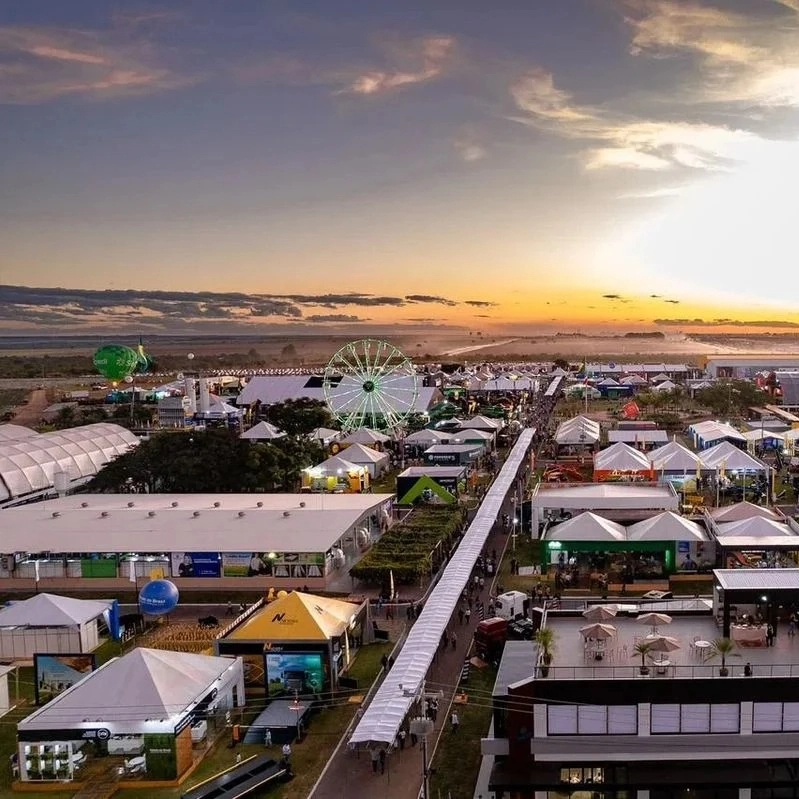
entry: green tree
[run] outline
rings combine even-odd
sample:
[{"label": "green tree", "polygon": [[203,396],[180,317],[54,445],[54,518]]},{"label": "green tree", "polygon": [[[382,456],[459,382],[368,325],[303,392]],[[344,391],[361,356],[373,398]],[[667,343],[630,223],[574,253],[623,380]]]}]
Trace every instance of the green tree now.
[{"label": "green tree", "polygon": [[306,398],[299,398],[271,405],[266,408],[266,418],[279,429],[291,437],[307,436],[320,427],[332,425],[332,417],[326,405],[320,401]]},{"label": "green tree", "polygon": [[52,423],[55,429],[64,429],[74,427],[77,423],[77,418],[75,408],[70,404],[59,409]]}]

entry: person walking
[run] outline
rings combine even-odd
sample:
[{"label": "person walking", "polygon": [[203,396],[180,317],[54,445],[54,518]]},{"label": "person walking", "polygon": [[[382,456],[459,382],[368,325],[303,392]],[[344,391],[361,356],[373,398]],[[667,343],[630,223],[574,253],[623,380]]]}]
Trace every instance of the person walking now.
[{"label": "person walking", "polygon": [[466,611],[465,612],[465,623],[468,625],[470,621],[471,613],[472,613],[471,608],[467,607]]},{"label": "person walking", "polygon": [[371,760],[373,773],[377,775],[379,765],[380,757],[377,747],[373,747],[371,751]]},{"label": "person walking", "polygon": [[453,734],[456,734],[458,730],[460,722],[459,717],[457,711],[453,711],[450,718],[451,728]]},{"label": "person walking", "polygon": [[387,656],[384,652],[380,660],[383,671],[387,671],[388,667],[388,658]]},{"label": "person walking", "polygon": [[386,749],[381,747],[379,751],[379,755],[380,773],[383,774],[385,773],[386,753]]},{"label": "person walking", "polygon": [[463,625],[465,613],[465,609],[463,605],[461,605],[458,609],[458,617],[459,625]]},{"label": "person walking", "polygon": [[457,646],[457,635],[455,631],[452,631],[450,639],[452,650],[455,650]]}]

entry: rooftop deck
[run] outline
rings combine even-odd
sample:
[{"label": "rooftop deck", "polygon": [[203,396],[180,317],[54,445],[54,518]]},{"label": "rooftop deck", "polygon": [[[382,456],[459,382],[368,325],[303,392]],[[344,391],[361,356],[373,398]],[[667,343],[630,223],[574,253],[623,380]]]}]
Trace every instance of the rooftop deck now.
[{"label": "rooftop deck", "polygon": [[[702,651],[691,646],[695,638],[711,643],[722,636],[711,615],[673,617],[672,623],[659,626],[658,633],[678,640],[680,649],[667,653],[651,653],[647,658],[650,675],[640,675],[641,656],[634,652],[635,641],[650,634],[651,628],[632,617],[618,616],[609,622],[617,631],[616,637],[607,640],[602,659],[598,660],[593,652],[586,650],[580,628],[592,623],[582,617],[550,617],[547,624],[555,633],[554,659],[547,679],[674,679],[715,678],[724,679],[743,677],[745,664],[751,664],[754,678],[799,676],[799,636],[789,637],[787,625],[780,625],[773,647],[738,645],[726,659],[730,677],[721,678],[719,674],[720,658],[708,659]],[[652,658],[668,660],[669,665],[662,668],[653,666]]]}]

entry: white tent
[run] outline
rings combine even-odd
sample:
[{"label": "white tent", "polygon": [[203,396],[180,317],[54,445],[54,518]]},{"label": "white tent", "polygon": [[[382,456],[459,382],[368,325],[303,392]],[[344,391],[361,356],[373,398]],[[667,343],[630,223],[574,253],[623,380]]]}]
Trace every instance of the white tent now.
[{"label": "white tent", "polygon": [[109,610],[112,601],[83,600],[43,593],[39,593],[28,599],[13,603],[0,610],[0,657],[7,659],[28,659],[36,652],[61,653],[91,652],[100,644],[97,621]]},{"label": "white tent", "polygon": [[240,435],[240,438],[254,440],[273,440],[285,437],[286,434],[270,423],[265,421],[261,421]]},{"label": "white tent", "polygon": [[628,375],[620,379],[620,384],[624,385],[643,386],[648,384],[647,379],[636,374],[631,374],[633,375]]},{"label": "white tent", "polygon": [[618,442],[594,455],[594,471],[648,471],[652,469],[647,455],[623,442]]},{"label": "white tent", "polygon": [[559,425],[555,433],[555,442],[559,445],[571,445],[584,444],[591,445],[597,443],[600,438],[600,427],[599,423],[592,419],[582,416],[578,416],[563,422]]},{"label": "white tent", "polygon": [[353,473],[361,474],[368,473],[368,469],[363,465],[350,462],[340,455],[334,455],[317,465],[303,470],[313,475],[324,476],[343,475]]},{"label": "white tent", "polygon": [[662,382],[667,381],[671,381],[668,375],[662,372],[661,372],[650,378],[650,382],[654,383]]},{"label": "white tent", "polygon": [[595,385],[600,386],[608,387],[615,386],[619,386],[620,384],[618,381],[611,377],[607,377],[602,380]]},{"label": "white tent", "polygon": [[551,527],[546,531],[545,539],[551,541],[626,541],[626,531],[622,525],[590,512],[584,512],[566,521]]},{"label": "white tent", "polygon": [[654,450],[649,453],[649,459],[653,469],[660,472],[682,473],[695,474],[697,468],[701,463],[698,455],[677,441],[672,441]]},{"label": "white tent", "polygon": [[448,443],[454,434],[431,429],[423,429],[407,435],[404,439],[404,443],[409,445],[429,447],[435,444]]},{"label": "white tent", "polygon": [[700,458],[704,469],[719,469],[723,468],[728,471],[767,472],[768,467],[761,461],[726,440],[717,445],[700,453]]},{"label": "white tent", "polygon": [[727,538],[740,538],[755,539],[770,538],[776,536],[796,536],[786,523],[771,519],[758,516],[754,516],[740,521],[721,523],[717,525],[719,539],[726,545]]},{"label": "white tent", "polygon": [[672,512],[665,512],[627,527],[627,536],[629,541],[709,541],[708,536],[700,525]]},{"label": "white tent", "polygon": [[735,522],[755,517],[759,517],[776,520],[780,518],[776,512],[766,507],[745,501],[734,504],[715,508],[710,511],[711,516],[717,523],[728,522]]},{"label": "white tent", "polygon": [[483,430],[491,432],[496,432],[502,428],[503,424],[502,420],[489,418],[481,415],[477,415],[469,419],[461,422],[459,426],[461,430],[470,429]]},{"label": "white tent", "polygon": [[364,427],[356,430],[350,433],[341,439],[342,443],[351,444],[360,444],[373,445],[377,443],[384,443],[391,440],[390,436],[384,434]]},{"label": "white tent", "polygon": [[652,390],[654,392],[668,392],[673,391],[679,387],[672,380],[667,379],[662,382],[658,383],[657,385],[653,385]]},{"label": "white tent", "polygon": [[709,420],[691,425],[688,429],[694,440],[694,445],[698,447],[711,445],[715,442],[719,442],[726,439],[743,442],[746,440],[740,432],[730,425],[726,423]]},{"label": "white tent", "polygon": [[212,696],[216,710],[230,709],[244,701],[243,667],[241,659],[143,648],[136,648],[125,655],[109,661],[20,722],[18,728],[28,741],[33,740],[33,733],[41,731],[43,740],[52,740],[52,730],[96,730],[98,725],[108,731],[109,750],[117,736],[147,733],[175,733],[175,729],[198,704]]},{"label": "white tent", "polygon": [[379,452],[361,444],[357,443],[349,445],[341,454],[348,462],[366,467],[373,478],[388,470],[389,466],[389,453]]},{"label": "white tent", "polygon": [[339,438],[341,435],[341,431],[324,427],[319,427],[311,433],[309,437],[313,440],[321,442],[324,445],[328,445]]}]

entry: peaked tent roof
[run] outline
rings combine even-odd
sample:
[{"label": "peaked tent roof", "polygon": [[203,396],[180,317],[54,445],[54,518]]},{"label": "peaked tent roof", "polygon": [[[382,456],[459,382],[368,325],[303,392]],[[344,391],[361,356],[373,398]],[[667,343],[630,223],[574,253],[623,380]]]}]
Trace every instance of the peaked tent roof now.
[{"label": "peaked tent roof", "polygon": [[633,375],[628,375],[620,379],[620,384],[625,385],[644,385],[648,384],[647,379],[637,374],[631,374]]},{"label": "peaked tent roof", "polygon": [[111,601],[87,600],[64,597],[46,593],[41,593],[29,598],[12,604],[0,610],[0,627],[26,626],[31,627],[63,627],[81,625],[103,614],[110,607]]},{"label": "peaked tent roof", "polygon": [[339,455],[334,455],[319,464],[315,466],[306,468],[305,472],[320,471],[325,472],[332,475],[340,470],[343,472],[362,472],[366,469],[365,465],[352,463]]},{"label": "peaked tent roof", "polygon": [[116,721],[139,722],[151,719],[164,719],[181,713],[206,692],[210,687],[234,662],[229,658],[142,648],[136,648],[123,656],[112,660],[86,677],[31,716],[19,723],[19,727],[68,727],[85,719],[88,708],[94,708],[93,714],[101,715],[103,723]]},{"label": "peaked tent roof", "polygon": [[342,443],[354,444],[358,443],[365,444],[383,443],[391,440],[389,436],[384,434],[364,427],[353,431],[341,439]]},{"label": "peaked tent roof", "polygon": [[742,441],[746,440],[742,433],[727,423],[710,420],[697,423],[688,428],[689,432],[706,441],[717,441],[725,438]]},{"label": "peaked tent roof", "polygon": [[698,455],[677,441],[672,441],[651,451],[649,457],[653,469],[660,471],[685,472],[694,472],[701,461]]},{"label": "peaked tent roof", "polygon": [[499,430],[503,425],[503,421],[496,419],[492,419],[482,415],[477,415],[469,419],[460,422],[459,427],[462,429],[476,429]]},{"label": "peaked tent roof", "polygon": [[240,435],[240,438],[258,440],[272,440],[284,437],[286,434],[270,423],[265,421],[261,421]]},{"label": "peaked tent roof", "polygon": [[439,430],[430,429],[426,428],[407,435],[403,440],[407,443],[424,443],[428,442],[443,443],[450,440],[452,433],[446,433]]},{"label": "peaked tent roof", "polygon": [[254,614],[227,635],[226,639],[244,641],[286,641],[324,641],[340,635],[349,627],[359,610],[358,605],[340,600],[295,591],[270,603],[260,611]]},{"label": "peaked tent roof", "polygon": [[757,517],[766,518],[776,520],[780,518],[778,514],[772,510],[764,506],[760,506],[747,501],[743,501],[732,505],[724,506],[712,509],[709,513],[717,523],[741,521],[742,520]]},{"label": "peaked tent roof", "polygon": [[626,532],[624,526],[588,511],[580,514],[571,519],[551,527],[547,531],[545,538],[548,540],[563,541],[626,541]]},{"label": "peaked tent roof", "polygon": [[705,541],[709,540],[708,536],[700,525],[672,512],[668,511],[631,525],[627,530],[628,541],[688,541],[692,540]]},{"label": "peaked tent roof", "polygon": [[309,437],[313,440],[318,440],[323,441],[340,436],[341,431],[325,427],[319,427],[312,432]]},{"label": "peaked tent roof", "polygon": [[663,381],[652,387],[652,391],[661,392],[671,391],[675,390],[679,386],[669,379]]},{"label": "peaked tent roof", "polygon": [[721,540],[730,537],[744,537],[757,539],[778,536],[795,536],[794,532],[783,522],[758,516],[737,521],[718,524],[718,535]]},{"label": "peaked tent roof", "polygon": [[768,467],[762,462],[745,451],[740,449],[728,441],[724,441],[700,453],[700,458],[704,468],[713,469],[723,467],[728,470],[767,471]]},{"label": "peaked tent roof", "polygon": [[388,459],[388,453],[378,451],[359,443],[354,443],[347,447],[343,452],[346,456],[346,460],[355,463],[381,463]]},{"label": "peaked tent roof", "polygon": [[650,471],[652,467],[646,454],[623,442],[618,442],[594,455],[594,471],[610,471],[614,470],[627,471]]}]

